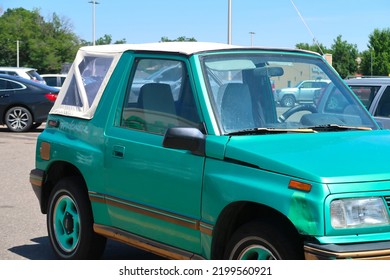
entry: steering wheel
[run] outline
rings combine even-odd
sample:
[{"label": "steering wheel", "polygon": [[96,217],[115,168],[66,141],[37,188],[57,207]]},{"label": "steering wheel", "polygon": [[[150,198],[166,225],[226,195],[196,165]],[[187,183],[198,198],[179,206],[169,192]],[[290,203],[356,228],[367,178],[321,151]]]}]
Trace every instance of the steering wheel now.
[{"label": "steering wheel", "polygon": [[298,112],[303,111],[309,111],[312,113],[317,113],[317,109],[314,105],[310,104],[302,104],[291,108],[278,117],[278,122],[282,123],[286,121],[290,116]]}]

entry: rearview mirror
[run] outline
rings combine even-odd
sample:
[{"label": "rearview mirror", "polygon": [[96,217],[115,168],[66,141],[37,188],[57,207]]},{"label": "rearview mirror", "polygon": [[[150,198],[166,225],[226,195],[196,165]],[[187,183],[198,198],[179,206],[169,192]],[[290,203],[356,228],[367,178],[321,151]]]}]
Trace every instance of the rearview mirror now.
[{"label": "rearview mirror", "polygon": [[254,72],[255,76],[274,77],[282,76],[284,73],[284,71],[282,67],[275,67],[265,66],[267,67],[263,67],[254,69]]}]

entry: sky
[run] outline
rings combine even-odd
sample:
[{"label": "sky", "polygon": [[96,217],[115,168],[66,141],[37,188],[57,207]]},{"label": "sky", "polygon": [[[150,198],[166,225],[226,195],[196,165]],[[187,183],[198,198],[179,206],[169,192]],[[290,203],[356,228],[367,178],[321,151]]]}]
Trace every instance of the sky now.
[{"label": "sky", "polygon": [[[305,43],[312,44],[315,40],[329,49],[340,34],[343,41],[357,45],[359,52],[368,49],[369,35],[376,29],[390,28],[390,0],[236,0],[231,0],[232,5],[231,14],[231,42],[235,45],[250,46],[281,47],[294,48],[297,43]],[[194,38],[198,41],[228,43],[228,0],[96,0],[99,4],[95,4],[95,30],[96,38],[102,37],[107,34],[112,36],[113,41],[125,39],[127,43],[147,43],[161,41],[161,37],[167,37],[172,40],[182,36]],[[28,10],[39,9],[42,17],[49,19],[55,13],[70,24],[74,33],[88,42],[93,40],[93,5],[90,0],[0,0],[0,12],[21,7]]]}]

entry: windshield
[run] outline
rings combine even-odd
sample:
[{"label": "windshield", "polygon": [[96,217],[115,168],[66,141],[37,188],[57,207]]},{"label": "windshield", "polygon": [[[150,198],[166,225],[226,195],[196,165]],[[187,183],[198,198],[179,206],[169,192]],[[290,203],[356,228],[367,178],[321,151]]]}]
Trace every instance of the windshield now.
[{"label": "windshield", "polygon": [[250,132],[283,133],[287,131],[295,132],[322,132],[351,129],[378,129],[378,127],[351,91],[326,63],[319,56],[294,52],[290,54],[252,52],[248,54],[238,53],[226,55],[203,56],[202,63],[204,77],[215,116],[223,134],[229,134]]}]

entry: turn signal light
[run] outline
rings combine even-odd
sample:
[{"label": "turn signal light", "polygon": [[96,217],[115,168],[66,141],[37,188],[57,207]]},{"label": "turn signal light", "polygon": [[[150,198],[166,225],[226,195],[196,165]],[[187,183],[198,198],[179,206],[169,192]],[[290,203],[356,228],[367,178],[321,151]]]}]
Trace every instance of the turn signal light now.
[{"label": "turn signal light", "polygon": [[310,184],[297,181],[293,180],[290,180],[288,187],[292,189],[301,190],[301,191],[310,192],[311,190],[312,185]]},{"label": "turn signal light", "polygon": [[40,156],[42,160],[50,160],[50,150],[51,146],[50,143],[46,142],[42,142],[40,146]]}]

